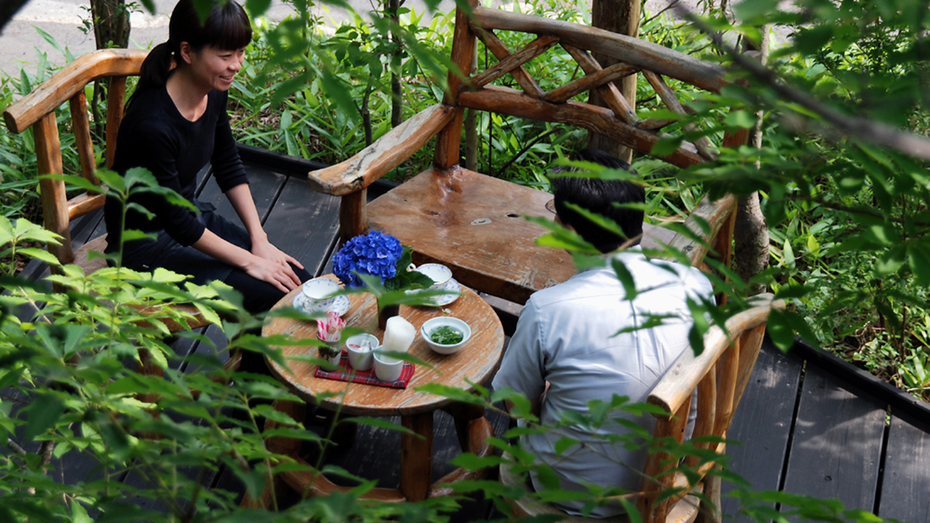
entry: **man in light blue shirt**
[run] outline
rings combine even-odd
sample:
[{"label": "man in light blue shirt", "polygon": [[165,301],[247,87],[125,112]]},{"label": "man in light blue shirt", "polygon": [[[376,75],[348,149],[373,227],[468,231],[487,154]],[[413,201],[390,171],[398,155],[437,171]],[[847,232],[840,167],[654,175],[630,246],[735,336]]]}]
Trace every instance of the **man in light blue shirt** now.
[{"label": "man in light blue shirt", "polygon": [[[534,293],[524,308],[493,384],[494,389],[509,387],[526,395],[543,425],[552,426],[568,411],[587,413],[589,400],[610,401],[614,395],[629,397],[631,403],[644,402],[657,381],[685,350],[689,350],[688,333],[693,323],[687,301],[713,303],[713,289],[707,278],[697,269],[672,262],[648,260],[638,246],[619,249],[623,244],[638,244],[644,215],[641,207],[616,205],[645,203],[644,188],[631,182],[562,176],[554,181],[557,222],[576,232],[603,253],[608,265],[584,271],[563,283]],[[555,470],[563,489],[586,490],[584,483],[621,487],[631,492],[639,489],[647,449],[629,450],[620,445],[610,445],[581,427],[570,426],[555,432],[523,437],[522,445]],[[598,226],[568,206],[568,202],[613,220],[623,229],[626,239]],[[629,169],[629,165],[601,151],[586,150],[571,159],[596,163],[615,169]],[[610,261],[619,261],[632,276],[638,294],[630,301]],[[607,517],[623,513],[619,503],[598,506],[591,516]],[[554,445],[564,435],[583,442],[557,456]],[[603,434],[623,434],[628,430],[616,423],[607,423],[598,430]],[[655,421],[649,416],[627,418],[651,432]],[[571,514],[580,514],[582,503],[565,502],[558,505]],[[664,318],[659,326],[635,329],[656,318]],[[533,477],[534,488],[543,489],[537,478]]]}]

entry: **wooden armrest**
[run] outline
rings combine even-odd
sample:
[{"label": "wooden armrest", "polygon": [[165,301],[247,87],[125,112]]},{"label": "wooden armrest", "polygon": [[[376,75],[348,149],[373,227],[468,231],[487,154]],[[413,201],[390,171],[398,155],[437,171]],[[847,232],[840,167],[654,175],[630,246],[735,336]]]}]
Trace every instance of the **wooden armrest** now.
[{"label": "wooden armrest", "polygon": [[311,187],[317,191],[338,196],[342,196],[362,190],[414,154],[431,138],[451,121],[455,113],[454,108],[440,103],[427,108],[384,135],[348,160],[333,166],[310,172],[308,178]]},{"label": "wooden armrest", "polygon": [[105,49],[83,54],[44,82],[25,97],[8,107],[3,114],[6,125],[11,132],[17,134],[29,128],[41,118],[52,112],[79,92],[92,80],[105,76],[126,76],[139,74],[141,65],[149,52],[145,50],[115,49]]},{"label": "wooden armrest", "polygon": [[660,380],[648,398],[648,403],[659,406],[668,412],[676,413],[685,401],[690,401],[692,393],[703,378],[730,345],[731,341],[744,332],[760,326],[766,323],[770,312],[773,308],[784,309],[784,300],[774,300],[773,295],[767,293],[753,297],[753,302],[759,304],[729,318],[725,325],[726,331],[714,324],[704,336],[704,351],[697,357],[692,350],[686,350]]}]

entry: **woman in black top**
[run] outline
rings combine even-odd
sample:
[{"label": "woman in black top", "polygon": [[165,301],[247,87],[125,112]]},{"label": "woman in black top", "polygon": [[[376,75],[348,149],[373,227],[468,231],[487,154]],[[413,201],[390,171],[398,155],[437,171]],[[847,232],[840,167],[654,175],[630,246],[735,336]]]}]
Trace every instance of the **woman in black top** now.
[{"label": "woman in black top", "polygon": [[[142,167],[152,172],[160,185],[174,190],[200,209],[200,215],[152,194],[133,195],[129,202],[143,206],[151,215],[129,207],[124,228],[157,234],[157,238],[136,239],[125,242],[122,264],[136,270],[151,270],[161,267],[192,276],[195,284],[220,279],[244,294],[246,308],[255,313],[268,309],[289,291],[311,277],[297,260],[271,245],[263,231],[231,130],[226,109],[228,91],[240,66],[252,35],[250,21],[240,5],[232,1],[222,6],[216,4],[202,25],[191,0],[180,0],[171,14],[168,41],[154,48],[143,63],[140,80],[120,127],[113,169],[125,176],[131,168]],[[212,205],[195,200],[196,174],[209,162],[216,180],[238,214],[245,228],[220,217]],[[107,252],[118,252],[123,208],[118,200],[109,198],[104,211],[109,232]]]}]

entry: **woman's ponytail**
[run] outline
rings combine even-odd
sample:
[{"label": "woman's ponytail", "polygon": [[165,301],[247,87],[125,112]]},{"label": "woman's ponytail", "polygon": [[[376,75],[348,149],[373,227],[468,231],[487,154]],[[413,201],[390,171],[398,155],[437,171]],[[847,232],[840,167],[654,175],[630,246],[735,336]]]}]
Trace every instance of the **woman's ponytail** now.
[{"label": "woman's ponytail", "polygon": [[140,74],[140,78],[133,96],[152,88],[165,85],[173,64],[173,55],[178,51],[172,48],[178,46],[170,40],[158,45],[152,49],[142,64]]}]

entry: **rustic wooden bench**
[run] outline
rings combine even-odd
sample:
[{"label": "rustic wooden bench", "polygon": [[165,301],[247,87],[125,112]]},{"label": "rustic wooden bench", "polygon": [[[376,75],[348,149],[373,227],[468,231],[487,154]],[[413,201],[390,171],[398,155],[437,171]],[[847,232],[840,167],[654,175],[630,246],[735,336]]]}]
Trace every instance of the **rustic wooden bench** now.
[{"label": "rustic wooden bench", "polygon": [[[544,207],[551,196],[546,193],[471,171],[460,166],[460,143],[465,108],[581,127],[607,136],[642,153],[650,153],[669,121],[640,120],[613,83],[628,75],[641,71],[670,110],[682,115],[687,113],[663,78],[668,76],[713,93],[728,84],[723,68],[655,44],[582,25],[482,7],[470,0],[471,10],[458,7],[451,58],[458,70],[448,72],[449,89],[443,101],[420,112],[345,162],[308,174],[312,188],[341,197],[341,236],[344,241],[371,228],[391,234],[416,252],[415,262],[435,261],[451,266],[456,280],[480,291],[522,304],[533,292],[568,279],[575,271],[569,255],[561,250],[541,247],[534,241],[545,229],[520,218],[524,215],[552,217]],[[648,248],[666,244],[683,251],[698,266],[710,246],[727,258],[732,235],[733,197],[711,202],[705,198],[688,219],[688,227],[707,242],[647,225],[643,242]],[[572,56],[585,75],[546,93],[522,66],[558,44]],[[402,163],[434,137],[436,142],[433,166],[366,206],[366,187]],[[684,168],[714,159],[717,150],[706,137],[692,143],[686,142],[662,159]],[[473,75],[460,73],[470,70],[478,38],[500,61]],[[496,33],[508,30],[537,36],[520,50],[510,51]],[[609,107],[573,101],[574,96],[597,88]],[[745,144],[748,133],[724,134],[721,146]],[[592,56],[592,51],[619,59],[621,63],[603,69]],[[522,91],[491,84],[508,73]]]}]

